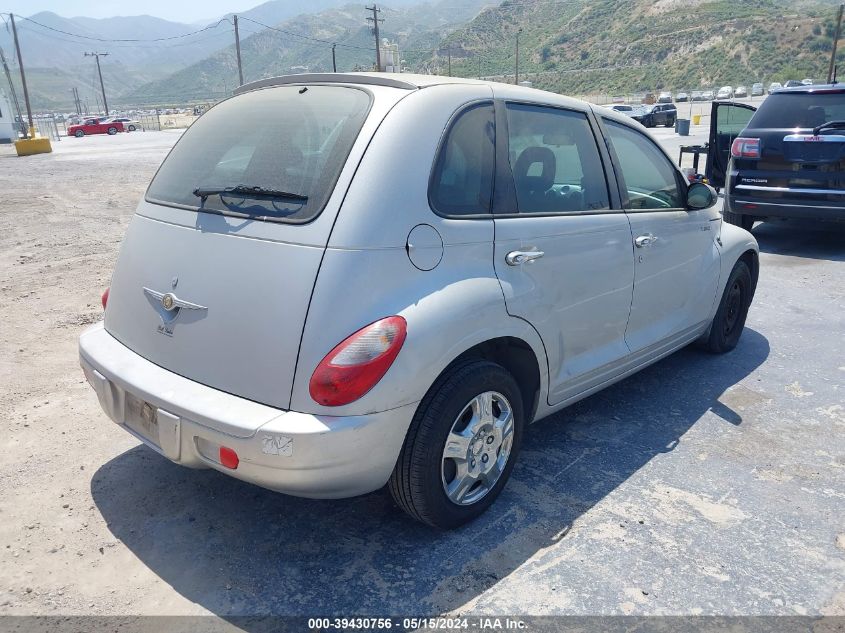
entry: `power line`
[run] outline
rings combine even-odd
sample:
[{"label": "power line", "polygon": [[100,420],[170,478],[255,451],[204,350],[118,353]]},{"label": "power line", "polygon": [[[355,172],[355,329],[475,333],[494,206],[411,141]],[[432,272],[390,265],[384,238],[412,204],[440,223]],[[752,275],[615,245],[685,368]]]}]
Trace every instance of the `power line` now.
[{"label": "power line", "polygon": [[188,37],[216,28],[223,22],[231,23],[228,18],[220,18],[216,23],[186,34],[179,35],[160,38],[138,39],[103,38],[73,33],[49,26],[27,17],[20,18],[49,30],[70,36],[94,41],[111,43],[114,42],[154,42],[169,41]]},{"label": "power line", "polygon": [[[241,16],[240,19],[252,22],[267,29],[275,31],[298,38],[328,45],[331,45],[335,43],[334,41],[311,37],[276,27],[270,26],[246,16]],[[374,49],[367,47],[362,47],[353,45],[337,43],[337,47],[345,48],[368,51],[372,51]]]},{"label": "power line", "polygon": [[[149,49],[164,50],[172,48],[190,46],[224,36],[230,36],[230,32],[226,31],[221,31],[192,41],[162,45],[136,44],[112,44],[111,48],[126,49],[144,48]],[[46,37],[53,40],[65,42],[77,45],[84,48],[90,46],[87,42],[70,39],[49,33],[33,30],[30,32],[36,34],[42,37]],[[262,32],[263,31],[251,31],[250,35]]]}]

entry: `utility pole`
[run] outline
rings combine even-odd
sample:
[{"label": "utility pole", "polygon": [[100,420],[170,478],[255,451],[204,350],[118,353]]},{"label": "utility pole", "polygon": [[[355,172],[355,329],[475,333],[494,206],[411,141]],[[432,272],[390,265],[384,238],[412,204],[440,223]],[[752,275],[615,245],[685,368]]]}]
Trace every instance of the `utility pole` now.
[{"label": "utility pole", "polygon": [[[0,48],[0,59],[4,68],[10,91],[16,110],[18,119],[21,124],[24,122],[20,106],[7,62],[2,48]],[[27,131],[22,124],[22,130],[24,138],[27,138]]]},{"label": "utility pole", "polygon": [[81,115],[81,109],[79,95],[76,87],[73,87],[70,89],[73,95],[74,104],[77,115]]},{"label": "utility pole", "polygon": [[522,28],[519,28],[516,33],[516,47],[515,70],[515,85],[519,85],[519,36],[522,31]]},{"label": "utility pole", "polygon": [[333,72],[337,72],[336,59],[336,43],[332,43],[332,62]]},{"label": "utility pole", "polygon": [[373,18],[368,17],[367,21],[373,23],[373,25],[376,47],[376,67],[377,72],[381,72],[380,38],[379,33],[379,22],[384,22],[384,19],[378,18],[378,15],[381,11],[374,2],[372,7],[365,6],[365,9],[373,12]]},{"label": "utility pole", "polygon": [[104,108],[105,112],[105,116],[108,116],[109,112],[104,86],[101,70],[99,58],[102,56],[108,56],[109,53],[104,53],[94,52],[90,53],[86,52],[83,54],[86,56],[95,56],[96,61],[100,84]]},{"label": "utility pole", "polygon": [[834,38],[833,39],[833,44],[827,79],[827,83],[832,83],[834,75],[835,59],[836,57],[838,41],[840,37],[841,27],[843,15],[843,10],[845,10],[845,4],[840,4],[838,14],[837,25]]},{"label": "utility pole", "polygon": [[26,81],[24,67],[15,22],[14,15],[10,13],[10,19],[12,27],[14,42],[21,75],[21,80],[29,126],[29,136],[35,138],[34,124],[28,91]]},{"label": "utility pole", "polygon": [[451,47],[447,49],[447,60],[448,76],[452,77],[451,56]]},{"label": "utility pole", "polygon": [[239,80],[239,86],[243,85],[244,81],[243,80],[242,63],[239,33],[238,21],[238,17],[236,14],[233,16],[234,20],[234,27],[237,63]]}]

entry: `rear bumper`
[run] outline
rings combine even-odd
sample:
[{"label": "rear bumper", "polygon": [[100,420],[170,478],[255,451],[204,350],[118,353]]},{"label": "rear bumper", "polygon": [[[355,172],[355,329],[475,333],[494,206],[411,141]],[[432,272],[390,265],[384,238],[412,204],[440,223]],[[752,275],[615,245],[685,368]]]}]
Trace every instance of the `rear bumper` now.
[{"label": "rear bumper", "polygon": [[748,195],[730,192],[726,198],[726,206],[733,213],[758,217],[770,217],[804,219],[845,222],[845,207],[832,204],[825,201],[803,200],[791,198],[763,199]]},{"label": "rear bumper", "polygon": [[[108,334],[101,323],[82,333],[79,344],[80,364],[104,411],[114,422],[171,461],[192,468],[213,468],[233,477],[287,494],[317,498],[343,498],[370,492],[383,486],[390,476],[416,408],[416,403],[389,411],[360,416],[320,416],[280,410],[210,388],[168,371],[139,356]],[[240,460],[236,469],[227,468],[218,461],[220,446],[234,450]],[[137,402],[148,404],[147,412],[155,411],[155,422],[147,426],[139,422]]]}]

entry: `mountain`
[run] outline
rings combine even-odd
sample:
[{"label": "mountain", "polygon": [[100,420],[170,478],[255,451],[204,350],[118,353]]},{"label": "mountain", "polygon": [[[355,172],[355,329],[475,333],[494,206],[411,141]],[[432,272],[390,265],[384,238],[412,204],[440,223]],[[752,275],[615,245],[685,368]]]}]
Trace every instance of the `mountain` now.
[{"label": "mountain", "polygon": [[[242,39],[241,48],[245,82],[271,76],[306,71],[316,72],[332,70],[331,44],[336,43],[337,69],[341,71],[372,68],[375,56],[375,42],[366,21],[367,14],[362,4],[350,4],[311,15],[300,15]],[[444,36],[475,16],[489,0],[440,0],[436,2],[394,8],[382,7],[381,37],[398,43],[403,57],[410,66],[428,58]],[[237,84],[237,66],[234,47],[230,46],[173,74],[137,88],[121,98],[128,104],[158,104],[191,100],[216,100],[228,95]],[[251,29],[260,28],[244,13],[240,24]]]},{"label": "mountain", "polygon": [[[51,12],[41,12],[28,17],[15,16],[34,109],[72,109],[71,88],[75,86],[93,107],[99,89],[94,58],[84,56],[85,52],[108,52],[100,61],[110,105],[121,101],[121,97],[143,85],[167,76],[208,57],[218,51],[233,48],[234,37],[231,13],[199,25],[174,22],[147,15],[98,19],[85,17],[63,17]],[[307,4],[286,0],[271,0],[239,13],[242,40],[265,29],[262,24],[275,25],[303,14],[311,14],[343,5],[350,0],[310,0]],[[16,59],[10,29],[0,29],[0,43],[10,63],[16,87],[20,91]],[[394,5],[404,7],[419,2],[419,0],[394,0]],[[363,13],[363,2],[357,13]],[[145,40],[118,42],[112,40]]]},{"label": "mountain", "polygon": [[[452,74],[467,76],[492,76],[513,82],[516,33],[520,29],[520,80],[529,79],[537,87],[570,94],[616,94],[649,90],[713,87],[809,77],[821,80],[826,76],[837,12],[830,2],[802,2],[800,6],[787,0],[746,0],[742,2],[719,0],[506,0],[500,6],[486,9],[464,27],[451,33],[439,46],[452,52]],[[431,56],[423,65],[443,69],[442,56]],[[841,57],[845,60],[845,47],[840,47]]]}]

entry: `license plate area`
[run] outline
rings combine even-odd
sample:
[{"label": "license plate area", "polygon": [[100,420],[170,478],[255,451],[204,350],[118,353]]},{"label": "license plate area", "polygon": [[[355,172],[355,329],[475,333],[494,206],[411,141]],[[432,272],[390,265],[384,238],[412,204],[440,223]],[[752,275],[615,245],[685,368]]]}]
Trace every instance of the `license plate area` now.
[{"label": "license plate area", "polygon": [[133,431],[144,439],[152,443],[157,447],[161,447],[159,430],[158,413],[156,407],[140,399],[128,392],[125,393],[125,407],[124,424]]}]

